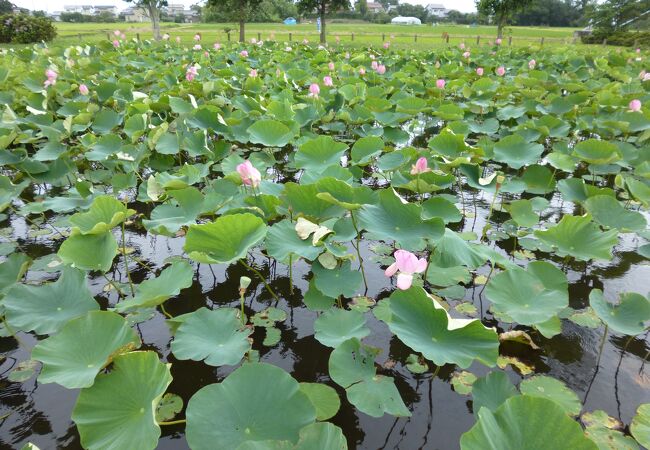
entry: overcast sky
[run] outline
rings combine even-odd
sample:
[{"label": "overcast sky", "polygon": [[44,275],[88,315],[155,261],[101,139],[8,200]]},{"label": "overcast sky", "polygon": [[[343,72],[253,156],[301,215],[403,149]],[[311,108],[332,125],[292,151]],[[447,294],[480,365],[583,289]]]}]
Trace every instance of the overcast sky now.
[{"label": "overcast sky", "polygon": [[[129,7],[128,3],[118,0],[11,0],[15,5],[33,10],[62,11],[64,5],[116,5],[120,10]],[[400,3],[408,3],[425,5],[431,3],[439,3],[451,9],[456,9],[464,12],[475,11],[475,5],[474,0],[400,0]],[[169,0],[169,4],[182,4],[186,6],[196,4],[198,0]],[[204,3],[199,1],[198,3]]]}]

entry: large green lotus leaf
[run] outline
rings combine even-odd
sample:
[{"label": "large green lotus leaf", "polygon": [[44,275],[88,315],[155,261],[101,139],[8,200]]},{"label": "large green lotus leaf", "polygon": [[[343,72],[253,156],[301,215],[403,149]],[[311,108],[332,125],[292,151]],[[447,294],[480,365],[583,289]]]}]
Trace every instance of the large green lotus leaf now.
[{"label": "large green lotus leaf", "polygon": [[147,230],[153,233],[173,236],[181,227],[189,225],[195,222],[198,216],[202,211],[204,203],[204,198],[200,191],[194,187],[189,187],[182,189],[170,190],[169,195],[176,201],[177,205],[169,204],[163,204],[156,207],[150,214],[150,219],[145,219],[141,222]]},{"label": "large green lotus leaf", "polygon": [[363,380],[372,378],[376,373],[374,365],[376,357],[378,353],[378,349],[364,345],[357,338],[352,338],[340,344],[330,355],[329,362],[329,373],[332,380],[344,388],[348,387]]},{"label": "large green lotus leaf", "polygon": [[507,374],[501,371],[489,372],[486,376],[478,378],[472,385],[473,411],[475,415],[484,407],[494,412],[509,398],[518,395],[517,390],[508,378]]},{"label": "large green lotus leaf", "polygon": [[443,237],[439,239],[437,243],[431,259],[431,264],[444,268],[451,268],[459,266],[466,266],[471,269],[474,269],[484,265],[488,258],[477,251],[477,247],[470,245],[467,241],[463,240],[459,234],[447,228],[445,228]]},{"label": "large green lotus leaf", "polygon": [[605,412],[601,410],[597,410],[592,412],[582,414],[580,419],[586,428],[585,433],[588,438],[595,442],[600,450],[639,450],[639,446],[631,436],[627,436],[622,433],[623,425],[620,421],[611,417]]},{"label": "large green lotus leaf", "polygon": [[346,389],[348,399],[356,408],[372,417],[381,417],[385,414],[389,414],[400,417],[407,417],[412,415],[405,405],[394,383],[394,379],[390,377],[380,375],[376,375],[371,378],[363,380],[358,383],[354,384]]},{"label": "large green lotus leaf", "polygon": [[475,359],[489,366],[495,366],[497,357],[499,344],[497,334],[494,329],[486,328],[479,320],[457,319],[452,319],[444,309],[420,287],[411,287],[410,289],[394,291],[390,298],[390,319],[387,323],[391,331],[405,344],[439,366],[449,363],[457,364],[462,368],[467,368]]},{"label": "large green lotus leaf", "polygon": [[422,208],[416,204],[404,204],[390,188],[379,192],[379,205],[366,205],[358,212],[358,219],[362,227],[380,239],[390,241],[395,241],[400,247],[413,251],[423,250],[426,245],[425,240],[435,241],[443,235],[444,229],[444,221],[438,217],[427,220],[421,220]]},{"label": "large green lotus leaf", "polygon": [[298,150],[294,155],[294,161],[297,168],[310,169],[322,170],[331,165],[340,164],[340,160],[348,148],[346,144],[340,142],[336,142],[331,136],[318,136],[318,137],[307,141],[300,146]]},{"label": "large green lotus leaf", "polygon": [[249,133],[251,142],[263,145],[269,147],[283,147],[292,139],[294,134],[292,130],[282,123],[274,120],[267,120],[259,120],[249,127],[247,131]]},{"label": "large green lotus leaf", "polygon": [[325,311],[330,309],[334,303],[335,299],[331,297],[327,296],[318,290],[315,285],[315,280],[313,277],[309,282],[308,291],[304,294],[303,301],[307,308],[313,311]]},{"label": "large green lotus leaf", "polygon": [[161,363],[157,354],[151,351],[138,351],[119,355],[114,359],[111,371],[106,374],[99,374],[92,386],[81,390],[72,414],[72,420],[76,423],[84,448],[96,450],[115,450],[130,449],[149,450],[157,447],[161,431],[155,420],[155,410],[162,396],[172,380],[169,365]]},{"label": "large green lotus leaf", "polygon": [[373,157],[378,156],[383,150],[384,146],[384,142],[380,137],[370,136],[360,138],[356,141],[351,150],[351,159],[354,164],[359,165],[366,165],[371,161]]},{"label": "large green lotus leaf", "polygon": [[626,177],[625,182],[627,187],[632,195],[638,200],[646,207],[650,204],[650,185],[646,182],[640,181],[635,179],[631,177]]},{"label": "large green lotus leaf", "polygon": [[110,131],[121,123],[121,118],[116,112],[111,109],[103,109],[98,113],[97,113],[94,119],[92,127],[94,131],[100,134],[108,134]]},{"label": "large green lotus leaf", "polygon": [[610,303],[604,298],[603,293],[600,289],[594,289],[590,292],[589,299],[590,305],[598,316],[608,327],[617,332],[629,335],[636,335],[645,331],[650,320],[650,300],[638,293],[621,293],[619,303],[615,304]]},{"label": "large green lotus leaf", "polygon": [[281,262],[288,262],[290,255],[296,255],[311,261],[315,259],[322,251],[322,247],[313,246],[311,238],[303,240],[297,234],[294,223],[287,219],[285,219],[269,227],[266,239],[266,248],[269,255]]},{"label": "large green lotus leaf", "polygon": [[553,246],[557,249],[556,254],[560,256],[572,256],[579,260],[587,261],[593,259],[610,260],[613,246],[618,243],[618,233],[616,229],[602,232],[596,224],[592,222],[590,215],[579,216],[564,215],[558,224],[546,230],[535,230],[535,236],[545,243]]},{"label": "large green lotus leaf", "polygon": [[316,412],[308,397],[300,390],[299,383],[282,369],[265,363],[247,363],[230,374],[223,382],[206,386],[201,389],[189,400],[186,413],[187,420],[186,435],[189,446],[194,450],[233,450],[246,441],[287,440],[294,443],[298,441],[300,429],[316,420]]},{"label": "large green lotus leaf", "polygon": [[85,272],[69,267],[64,267],[60,277],[56,282],[35,286],[20,284],[16,285],[8,291],[3,301],[5,309],[6,318],[13,329],[24,331],[33,331],[38,334],[51,334],[56,332],[69,320],[83,315],[90,311],[100,309],[87,286]]},{"label": "large green lotus leaf", "polygon": [[117,354],[140,347],[140,340],[136,332],[129,326],[124,318],[116,313],[104,311],[92,311],[84,316],[73,319],[66,323],[57,334],[52,336],[36,345],[32,351],[32,359],[41,361],[43,365],[38,380],[42,383],[57,383],[69,389],[91,387],[97,375],[113,358]]},{"label": "large green lotus leaf", "polygon": [[539,215],[534,212],[532,201],[522,199],[520,200],[515,200],[511,202],[508,208],[512,218],[517,224],[518,226],[531,228],[539,222]]},{"label": "large green lotus leaf", "polygon": [[327,202],[335,204],[347,210],[356,210],[362,207],[363,205],[376,203],[377,197],[374,191],[369,188],[364,186],[354,187],[343,181],[330,177],[319,180],[316,185],[319,192],[317,195],[318,198]]},{"label": "large green lotus leaf", "polygon": [[441,155],[449,159],[455,159],[467,153],[471,148],[466,144],[463,136],[449,131],[444,130],[439,134],[428,141],[428,147],[432,149],[436,153]]},{"label": "large green lotus leaf", "polygon": [[650,403],[644,403],[639,406],[630,426],[630,430],[633,437],[643,446],[650,449]]},{"label": "large green lotus leaf", "polygon": [[338,394],[335,389],[327,385],[319,383],[308,383],[302,382],[300,386],[301,391],[309,398],[316,411],[316,416],[317,420],[322,421],[326,420],[336,415],[340,407],[340,400]]},{"label": "large green lotus leaf", "polygon": [[177,358],[183,360],[191,359],[197,361],[203,360],[206,364],[214,366],[229,365],[235,365],[239,363],[246,352],[250,350],[250,343],[247,337],[254,331],[248,327],[243,327],[237,310],[232,308],[222,308],[211,310],[203,307],[188,315],[176,332],[171,347],[172,351]]},{"label": "large green lotus leaf", "polygon": [[345,261],[333,269],[326,269],[317,261],[312,262],[312,270],[314,277],[315,287],[323,294],[332,298],[336,298],[342,295],[346,297],[352,297],[357,293],[357,289],[361,286],[363,279],[361,272],[357,270],[351,270],[351,261]]},{"label": "large green lotus leaf", "polygon": [[545,322],[556,316],[561,311],[568,306],[568,282],[564,273],[552,264],[544,261],[532,261],[525,270],[519,267],[513,267],[494,276],[486,288],[486,294],[489,300],[495,305],[495,309],[504,313],[518,323],[525,325],[533,325]]},{"label": "large green lotus leaf", "polygon": [[527,142],[520,134],[514,134],[503,138],[494,144],[494,158],[495,160],[506,164],[514,169],[519,169],[524,166],[536,163],[540,158],[544,150],[543,145],[534,143]]},{"label": "large green lotus leaf", "polygon": [[355,337],[360,339],[370,334],[370,329],[366,327],[366,322],[363,313],[356,311],[350,311],[337,308],[325,312],[318,317],[314,322],[315,338],[322,344],[329,347],[335,348],[343,342],[351,338]]},{"label": "large green lotus leaf", "polygon": [[321,423],[316,423],[308,425],[300,430],[298,443],[293,450],[348,450],[347,441],[340,428],[330,423],[325,422]]},{"label": "large green lotus leaf", "polygon": [[518,450],[525,449],[548,450],[564,449],[581,450],[597,450],[597,446],[586,437],[580,425],[568,416],[561,407],[552,401],[544,398],[520,395],[508,398],[494,413],[487,408],[482,408],[478,413],[479,418],[476,424],[467,432],[461,436],[460,446],[462,450]]},{"label": "large green lotus leaf", "polygon": [[582,409],[582,405],[578,397],[574,391],[567,387],[565,383],[549,376],[541,375],[537,375],[522,381],[520,385],[521,394],[546,398],[555,402],[559,405],[571,416],[577,416]]},{"label": "large green lotus leaf", "polygon": [[422,203],[422,218],[426,220],[436,217],[440,217],[444,222],[445,224],[459,222],[463,216],[456,206],[450,201],[448,199],[441,196],[436,196],[428,199]]},{"label": "large green lotus leaf", "polygon": [[284,184],[284,189],[281,198],[285,207],[290,210],[294,220],[300,215],[319,220],[323,220],[334,217],[339,217],[346,211],[341,207],[335,204],[328,202],[317,197],[319,190],[315,184],[305,185],[301,185],[290,182]]},{"label": "large green lotus leaf", "polygon": [[187,234],[184,248],[191,258],[197,261],[210,264],[229,263],[244,257],[249,249],[265,238],[267,227],[262,219],[249,213],[221,216],[215,221],[210,223],[190,226]]},{"label": "large green lotus leaf", "polygon": [[193,277],[193,270],[191,265],[187,262],[183,260],[173,261],[171,265],[163,270],[158,277],[146,280],[136,286],[134,297],[124,300],[118,303],[115,308],[117,311],[122,312],[134,308],[141,308],[154,307],[179,294],[182,289],[188,288],[192,285]]},{"label": "large green lotus leaf", "polygon": [[69,236],[63,243],[59,249],[58,255],[64,263],[71,265],[80,269],[86,270],[106,272],[110,270],[113,260],[117,253],[118,247],[117,241],[111,233],[107,231],[101,234],[89,234],[87,235],[77,234]]},{"label": "large green lotus leaf", "polygon": [[431,263],[426,274],[426,280],[434,286],[447,287],[455,285],[459,283],[464,283],[466,284],[470,282],[472,278],[467,268],[463,266],[458,266],[446,268],[443,268]]},{"label": "large green lotus leaf", "polygon": [[5,261],[0,264],[0,293],[3,293],[21,279],[27,271],[32,260],[28,256],[23,253],[14,253],[9,255]]},{"label": "large green lotus leaf", "polygon": [[124,221],[126,218],[135,213],[135,210],[129,209],[121,202],[111,196],[103,195],[95,198],[87,212],[74,214],[68,219],[74,230],[84,234],[100,234],[109,231],[116,226]]},{"label": "large green lotus leaf", "polygon": [[614,163],[622,158],[620,149],[613,143],[606,141],[594,139],[588,139],[577,144],[574,149],[573,155],[590,164],[602,165]]},{"label": "large green lotus leaf", "polygon": [[615,228],[621,231],[637,231],[645,229],[647,224],[645,218],[641,213],[629,210],[623,207],[618,200],[611,196],[607,195],[596,195],[587,199],[584,204],[585,209],[590,213],[595,221],[604,226],[611,228]]}]

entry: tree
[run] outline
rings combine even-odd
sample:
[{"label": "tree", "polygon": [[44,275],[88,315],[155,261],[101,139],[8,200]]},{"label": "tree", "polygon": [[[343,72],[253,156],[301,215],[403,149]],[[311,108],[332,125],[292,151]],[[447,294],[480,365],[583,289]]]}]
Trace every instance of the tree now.
[{"label": "tree", "polygon": [[154,39],[159,40],[161,39],[160,26],[161,9],[169,4],[166,0],[124,0],[128,3],[134,3],[134,7],[142,9],[151,20]]},{"label": "tree", "polygon": [[609,0],[598,5],[590,16],[597,31],[603,34],[624,30],[639,23],[650,15],[650,0]]},{"label": "tree", "polygon": [[486,16],[492,16],[497,25],[497,38],[503,38],[503,29],[513,14],[521,10],[532,2],[532,0],[476,0],[476,6],[479,13]]},{"label": "tree", "polygon": [[250,20],[251,15],[262,2],[262,0],[208,0],[207,6],[215,8],[225,16],[225,18],[231,19],[239,23],[239,42],[245,42],[245,23]]},{"label": "tree", "polygon": [[357,11],[360,15],[364,17],[367,15],[368,11],[368,7],[367,0],[357,0],[355,6]]},{"label": "tree", "polygon": [[0,0],[0,15],[13,13],[13,4],[8,0]]},{"label": "tree", "polygon": [[299,10],[304,13],[311,13],[315,12],[320,19],[321,24],[320,43],[326,43],[326,24],[325,20],[326,14],[342,9],[348,9],[350,6],[350,0],[298,0],[297,5]]}]

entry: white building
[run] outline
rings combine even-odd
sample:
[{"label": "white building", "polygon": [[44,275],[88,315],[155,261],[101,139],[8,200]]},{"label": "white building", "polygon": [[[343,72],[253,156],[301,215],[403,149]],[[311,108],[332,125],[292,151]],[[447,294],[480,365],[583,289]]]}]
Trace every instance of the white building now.
[{"label": "white building", "polygon": [[401,25],[421,25],[421,20],[415,17],[405,17],[400,16],[393,18],[391,21],[392,24]]},{"label": "white building", "polygon": [[113,15],[117,15],[117,7],[112,5],[64,5],[64,13],[80,13],[84,15],[97,15],[104,12],[107,12]]},{"label": "white building", "polygon": [[435,16],[439,18],[443,18],[447,16],[448,12],[448,10],[441,4],[428,4],[425,8],[429,16]]}]

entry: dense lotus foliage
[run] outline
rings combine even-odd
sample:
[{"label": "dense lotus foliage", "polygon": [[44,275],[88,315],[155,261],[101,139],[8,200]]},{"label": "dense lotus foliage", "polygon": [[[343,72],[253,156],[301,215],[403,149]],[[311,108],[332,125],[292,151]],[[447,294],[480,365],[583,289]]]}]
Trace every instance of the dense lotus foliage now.
[{"label": "dense lotus foliage", "polygon": [[[624,235],[639,259],[650,258],[647,224],[650,185],[650,80],[643,81],[646,58],[628,50],[508,48],[497,45],[416,51],[387,48],[325,48],[307,44],[265,42],[219,45],[196,42],[191,49],[170,39],[158,43],[117,39],[93,46],[3,50],[0,72],[0,161],[0,210],[3,227],[23,225],[41,245],[36,249],[4,228],[0,269],[0,306],[4,337],[39,336],[28,357],[10,374],[15,383],[31,378],[80,391],[71,415],[85,449],[154,449],[165,426],[178,426],[191,449],[347,449],[342,429],[330,422],[344,402],[368,418],[413,416],[388,363],[382,365],[373,337],[381,328],[412,351],[401,364],[416,376],[449,368],[456,396],[471,395],[475,424],[459,439],[461,449],[557,449],[636,448],[649,443],[650,409],[639,397],[637,414],[626,429],[602,411],[585,411],[579,397],[561,380],[539,373],[501,350],[512,342],[544,354],[544,343],[570,325],[632,336],[646,334],[650,320],[648,284],[630,292],[592,290],[587,308],[573,308],[568,267],[586,272],[615,257]],[[288,293],[305,281],[299,304],[313,316],[313,348],[327,364],[328,374],[306,381],[265,360],[263,349],[278,346],[288,311],[286,300],[271,284],[267,268],[287,273]],[[247,274],[224,283],[235,301],[225,305],[199,298],[180,315],[168,311],[205,267]],[[184,402],[171,387],[184,383],[172,377],[175,361],[190,361],[221,373],[221,382],[204,384]],[[163,319],[170,330],[169,357],[160,356],[139,327]],[[133,233],[145,235],[157,258],[146,261],[126,237]],[[373,266],[391,287],[387,295],[371,299]],[[480,290],[481,306],[463,300],[467,288]],[[477,213],[477,201],[489,206],[485,215]]]}]

